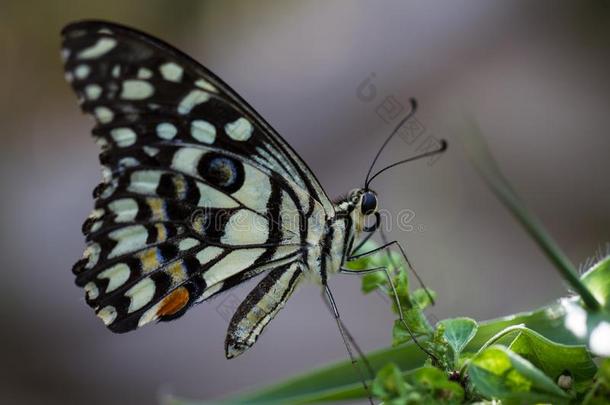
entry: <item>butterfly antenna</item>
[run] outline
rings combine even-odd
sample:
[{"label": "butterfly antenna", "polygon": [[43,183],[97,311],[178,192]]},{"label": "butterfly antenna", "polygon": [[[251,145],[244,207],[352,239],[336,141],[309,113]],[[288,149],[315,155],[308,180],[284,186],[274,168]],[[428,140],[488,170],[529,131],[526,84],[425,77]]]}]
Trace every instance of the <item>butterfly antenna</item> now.
[{"label": "butterfly antenna", "polygon": [[386,146],[404,124],[407,121],[414,115],[417,110],[418,105],[415,98],[410,98],[411,110],[407,114],[396,126],[390,134],[386,139],[377,153],[371,165],[368,170],[365,181],[365,189],[367,189],[370,182],[369,178],[374,167],[379,157]]},{"label": "butterfly antenna", "polygon": [[392,164],[380,170],[372,176],[368,180],[365,184],[365,188],[369,189],[368,186],[372,181],[372,180],[384,172],[392,168],[402,164],[423,158],[443,153],[447,150],[448,144],[446,140],[442,139],[440,141],[440,146],[436,149],[419,154]]}]

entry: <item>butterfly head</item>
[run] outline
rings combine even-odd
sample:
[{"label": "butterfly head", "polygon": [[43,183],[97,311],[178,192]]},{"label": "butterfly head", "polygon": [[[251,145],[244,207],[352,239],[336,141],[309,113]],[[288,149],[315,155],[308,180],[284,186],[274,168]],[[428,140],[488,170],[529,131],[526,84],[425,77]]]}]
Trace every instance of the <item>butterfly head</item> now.
[{"label": "butterfly head", "polygon": [[378,204],[378,200],[377,196],[375,192],[371,190],[361,189],[355,189],[350,194],[350,199],[355,207],[360,213],[364,217],[375,214],[377,212]]},{"label": "butterfly head", "polygon": [[360,189],[355,189],[350,192],[347,197],[347,202],[349,206],[348,211],[350,212],[353,221],[356,226],[357,231],[366,231],[369,229],[366,225],[368,218],[374,216],[378,216],[378,198],[376,193],[370,189],[358,188]]}]

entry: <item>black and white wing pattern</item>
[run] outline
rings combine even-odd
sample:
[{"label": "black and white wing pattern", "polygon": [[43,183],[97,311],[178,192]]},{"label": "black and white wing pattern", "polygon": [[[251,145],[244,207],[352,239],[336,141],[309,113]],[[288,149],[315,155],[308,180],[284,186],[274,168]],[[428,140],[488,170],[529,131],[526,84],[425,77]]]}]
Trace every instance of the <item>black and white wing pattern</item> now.
[{"label": "black and white wing pattern", "polygon": [[243,303],[232,322],[227,344],[227,356],[236,355],[254,343],[260,331],[281,306],[303,274],[309,232],[335,213],[333,206],[314,176],[297,154],[248,104],[216,76],[186,55],[167,44],[146,34],[115,24],[97,21],[85,21],[69,25],[63,31],[62,57],[65,63],[65,75],[78,97],[82,110],[95,118],[94,140],[102,148],[103,181],[94,191],[95,209],[83,225],[87,246],[83,257],[73,268],[77,284],[85,289],[87,302],[113,332],[125,332],[156,320],[170,320],[182,315],[189,307],[264,271],[270,272]]}]

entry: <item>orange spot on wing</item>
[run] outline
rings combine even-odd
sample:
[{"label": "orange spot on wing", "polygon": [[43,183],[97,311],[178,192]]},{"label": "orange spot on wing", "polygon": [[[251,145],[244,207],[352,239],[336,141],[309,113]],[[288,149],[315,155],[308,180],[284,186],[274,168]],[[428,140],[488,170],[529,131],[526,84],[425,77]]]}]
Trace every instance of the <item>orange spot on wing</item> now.
[{"label": "orange spot on wing", "polygon": [[188,303],[189,299],[189,295],[188,290],[184,287],[179,287],[171,293],[165,298],[164,298],[158,311],[157,312],[157,316],[167,316],[175,314],[179,311]]}]

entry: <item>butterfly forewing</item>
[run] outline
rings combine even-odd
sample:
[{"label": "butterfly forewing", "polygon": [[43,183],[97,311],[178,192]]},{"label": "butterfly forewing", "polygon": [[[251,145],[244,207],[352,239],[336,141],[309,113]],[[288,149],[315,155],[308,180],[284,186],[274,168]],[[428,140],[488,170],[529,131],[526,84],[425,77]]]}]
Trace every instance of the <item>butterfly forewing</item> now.
[{"label": "butterfly forewing", "polygon": [[192,59],[159,40],[127,28],[103,22],[80,22],[64,28],[62,52],[67,79],[78,96],[82,109],[95,118],[94,138],[102,150],[103,181],[94,191],[95,209],[82,227],[88,241],[84,256],[74,267],[77,284],[85,288],[88,302],[111,330],[123,333],[154,320],[167,320],[180,316],[193,304],[225,290],[265,270],[274,269],[296,269],[291,263],[302,262],[307,242],[307,223],[322,223],[334,209],[316,179],[298,156],[260,116],[223,82]]}]

